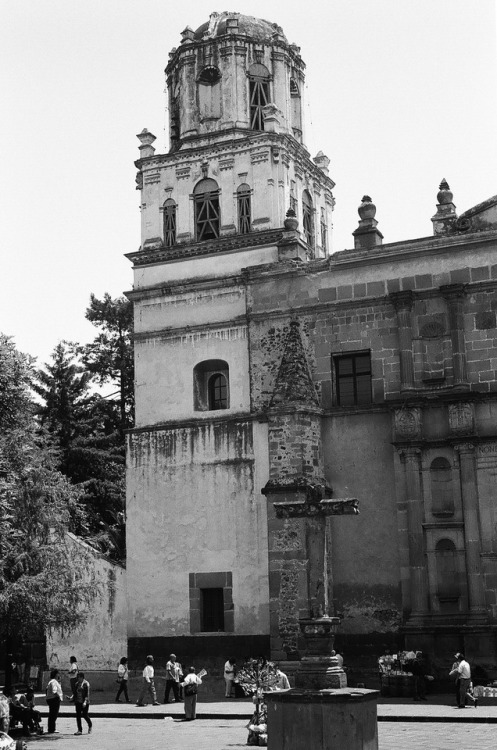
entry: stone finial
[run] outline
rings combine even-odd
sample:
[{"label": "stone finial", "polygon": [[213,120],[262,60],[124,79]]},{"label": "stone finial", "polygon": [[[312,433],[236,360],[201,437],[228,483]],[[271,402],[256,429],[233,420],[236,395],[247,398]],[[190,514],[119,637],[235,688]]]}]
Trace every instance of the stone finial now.
[{"label": "stone finial", "polygon": [[361,220],[374,219],[376,212],[376,205],[372,201],[371,197],[367,195],[364,195],[361,203],[358,208],[358,212]]},{"label": "stone finial", "polygon": [[436,235],[444,235],[453,232],[456,228],[457,216],[456,211],[456,207],[453,202],[453,194],[445,178],[439,184],[439,191],[437,195],[438,204],[436,213],[432,218],[434,233]]},{"label": "stone finial", "polygon": [[353,232],[355,249],[368,249],[382,244],[383,235],[377,228],[378,223],[375,218],[376,212],[376,207],[369,195],[364,195],[361,203],[358,209],[360,219],[358,228]]},{"label": "stone finial", "polygon": [[284,221],[284,226],[285,230],[295,232],[297,231],[299,223],[295,211],[291,208],[289,208],[286,214],[286,217]]},{"label": "stone finial", "polygon": [[452,202],[453,194],[446,180],[444,178],[439,185],[439,191],[437,195],[438,204],[444,205]]},{"label": "stone finial", "polygon": [[141,145],[139,146],[140,154],[140,158],[144,158],[149,157],[154,155],[155,149],[152,144],[157,139],[154,135],[145,128],[136,136],[139,140]]},{"label": "stone finial", "polygon": [[313,159],[314,163],[318,166],[325,175],[329,175],[329,169],[330,159],[324,154],[322,150],[320,150],[317,155]]},{"label": "stone finial", "polygon": [[190,28],[192,27],[187,26],[181,33],[181,44],[188,43],[194,41],[194,31]]}]

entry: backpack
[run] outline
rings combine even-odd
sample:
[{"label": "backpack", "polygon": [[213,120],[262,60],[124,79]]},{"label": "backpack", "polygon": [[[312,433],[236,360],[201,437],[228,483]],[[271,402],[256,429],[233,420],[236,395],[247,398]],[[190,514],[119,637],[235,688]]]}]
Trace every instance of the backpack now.
[{"label": "backpack", "polygon": [[184,694],[187,696],[197,695],[198,688],[197,684],[192,682],[188,682],[184,687]]}]

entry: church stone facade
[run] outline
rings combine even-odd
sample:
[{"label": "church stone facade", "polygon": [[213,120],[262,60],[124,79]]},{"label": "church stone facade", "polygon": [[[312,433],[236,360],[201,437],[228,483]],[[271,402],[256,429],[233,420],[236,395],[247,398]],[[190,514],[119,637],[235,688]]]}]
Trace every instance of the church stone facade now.
[{"label": "church stone facade", "polygon": [[[131,661],[153,652],[160,665],[172,650],[185,661],[265,654],[295,663],[303,654],[298,620],[319,613],[312,603],[326,601],[326,613],[342,617],[338,640],[350,656],[386,643],[418,647],[449,661],[457,649],[489,668],[497,663],[497,326],[497,196],[458,216],[448,183],[441,182],[430,237],[385,244],[371,198],[364,196],[349,250],[330,254],[334,183],[328,173],[329,159],[321,152],[312,159],[306,149],[303,118],[304,62],[278,25],[235,13],[219,13],[196,31],[186,28],[165,69],[169,95],[170,148],[167,154],[155,153],[153,134],[141,132],[137,184],[141,192],[142,244],[128,256],[134,267],[134,288],[128,295],[135,307],[136,425],[128,436],[127,515],[128,638]],[[278,518],[274,503],[298,504],[316,498],[358,498],[361,515],[329,518],[325,542],[327,564],[317,580],[310,575],[316,541],[301,517]]]}]

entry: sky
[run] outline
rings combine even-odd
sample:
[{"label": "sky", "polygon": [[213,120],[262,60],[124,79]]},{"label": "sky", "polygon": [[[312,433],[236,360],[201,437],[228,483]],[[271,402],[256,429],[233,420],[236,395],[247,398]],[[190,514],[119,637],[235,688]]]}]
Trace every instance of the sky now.
[{"label": "sky", "polygon": [[332,248],[334,252],[353,246],[352,234],[358,223],[357,208],[364,193],[373,198],[384,243],[431,235],[438,186],[443,177],[449,181],[459,213],[497,193],[497,42],[496,5],[494,0],[277,0],[241,0],[227,7],[202,0],[175,3],[167,0],[1,0],[2,24],[0,31],[0,83],[2,91],[0,197],[0,228],[3,280],[0,308],[0,331],[12,337],[19,349],[45,363],[59,340],[90,342],[96,331],[84,317],[91,293],[116,297],[132,287],[132,269],[124,254],[140,247],[139,193],[135,191],[138,134],[144,127],[156,134],[156,153],[168,151],[164,70],[170,49],[179,45],[181,31],[187,26],[197,29],[213,11],[234,10],[280,24],[289,41],[299,45],[306,65],[306,146],[313,157],[320,149],[331,159],[330,175],[336,184]]}]

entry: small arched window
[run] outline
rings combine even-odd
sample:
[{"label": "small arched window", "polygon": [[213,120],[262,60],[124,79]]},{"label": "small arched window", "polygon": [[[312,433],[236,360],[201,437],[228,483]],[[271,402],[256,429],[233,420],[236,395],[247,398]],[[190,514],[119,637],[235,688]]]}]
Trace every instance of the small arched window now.
[{"label": "small arched window", "polygon": [[450,516],[454,515],[454,499],[453,494],[452,471],[449,461],[443,457],[437,457],[432,462],[430,466],[430,479],[432,503],[432,513],[435,515],[446,516]]},{"label": "small arched window", "polygon": [[209,378],[208,385],[208,400],[209,410],[219,410],[228,408],[228,384],[225,375],[220,373],[216,373]]},{"label": "small arched window", "polygon": [[304,190],[302,196],[303,224],[304,236],[305,234],[305,240],[310,247],[314,247],[314,235],[313,212],[312,202],[309,194],[307,190]]},{"label": "small arched window", "polygon": [[229,384],[229,367],[227,362],[223,360],[206,360],[197,364],[194,369],[194,410],[200,411],[228,409],[230,397]]},{"label": "small arched window", "polygon": [[219,237],[220,231],[220,222],[219,189],[217,183],[212,179],[207,178],[200,181],[195,187],[193,192],[195,209],[195,219],[196,241],[202,241]]},{"label": "small arched window", "polygon": [[169,199],[164,203],[163,210],[163,221],[164,243],[165,247],[173,247],[176,243],[176,204],[173,199]]},{"label": "small arched window", "polygon": [[458,603],[461,595],[460,578],[457,563],[457,552],[453,541],[449,539],[440,539],[436,545],[435,551],[437,583],[437,594],[439,601],[441,610],[447,612],[458,611]]},{"label": "small arched window", "polygon": [[238,187],[237,192],[238,222],[238,230],[240,234],[246,234],[251,232],[251,191],[248,184],[243,184]]},{"label": "small arched window", "polygon": [[250,128],[253,130],[264,130],[263,108],[269,103],[269,88],[270,74],[268,69],[262,63],[254,63],[250,68],[248,72],[249,78],[249,94],[250,116]]}]

